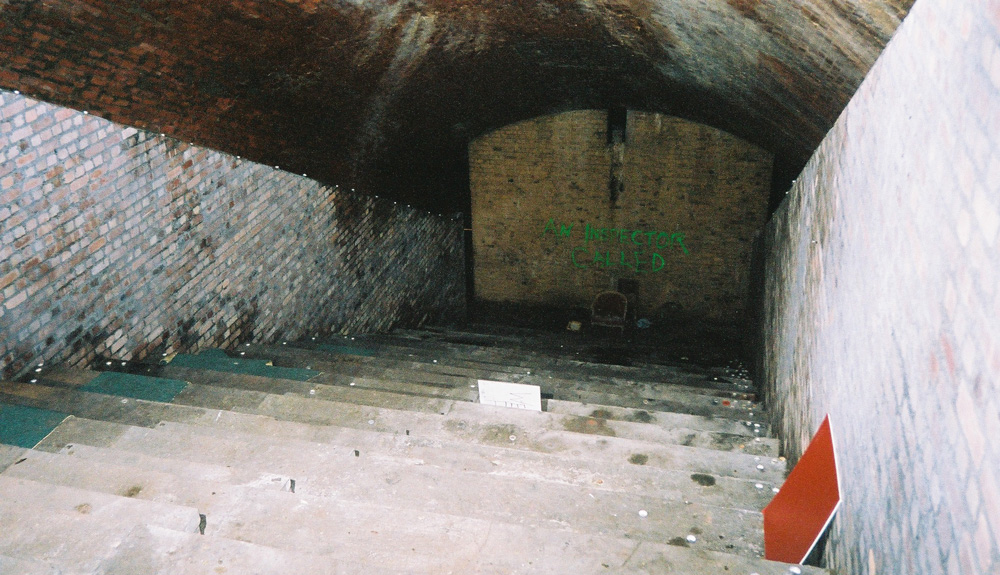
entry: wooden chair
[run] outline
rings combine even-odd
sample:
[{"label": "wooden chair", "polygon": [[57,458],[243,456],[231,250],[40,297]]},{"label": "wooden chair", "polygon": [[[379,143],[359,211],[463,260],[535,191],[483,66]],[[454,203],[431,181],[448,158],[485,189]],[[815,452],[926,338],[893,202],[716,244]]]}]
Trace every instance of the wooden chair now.
[{"label": "wooden chair", "polygon": [[601,326],[620,329],[623,336],[624,334],[628,308],[628,301],[625,295],[616,291],[608,291],[600,293],[596,296],[592,304],[591,326]]}]

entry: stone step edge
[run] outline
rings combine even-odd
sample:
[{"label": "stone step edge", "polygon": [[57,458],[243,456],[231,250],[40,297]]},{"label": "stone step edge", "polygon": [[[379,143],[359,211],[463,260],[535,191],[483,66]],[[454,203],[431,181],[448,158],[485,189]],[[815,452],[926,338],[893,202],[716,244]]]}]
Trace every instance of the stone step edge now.
[{"label": "stone step edge", "polygon": [[[569,531],[579,534],[600,534],[617,539],[656,540],[654,532],[664,532],[669,536],[672,528],[675,538],[687,534],[675,526],[676,520],[687,507],[678,502],[672,508],[660,509],[652,500],[633,508],[633,513],[645,506],[651,510],[648,516],[638,513],[644,519],[627,521],[619,526],[626,531],[608,531],[608,526],[595,523],[584,513],[578,512],[565,517],[558,515],[566,525],[558,528],[543,527],[553,520],[538,515],[535,525],[504,520],[502,508],[490,513],[478,514],[452,509],[436,510],[426,504],[401,506],[398,502],[389,503],[381,501],[374,503],[365,498],[331,496],[324,492],[277,490],[259,490],[252,486],[232,486],[228,489],[220,489],[211,482],[196,480],[181,481],[173,474],[112,465],[101,466],[92,461],[76,460],[69,478],[50,478],[52,469],[65,468],[72,456],[64,453],[39,452],[32,453],[23,471],[12,477],[21,480],[115,496],[124,488],[134,501],[146,501],[154,504],[176,500],[174,490],[179,484],[189,488],[185,493],[194,494],[203,502],[179,500],[183,505],[196,507],[203,512],[206,525],[248,520],[240,511],[240,502],[248,499],[292,503],[297,499],[308,499],[310,509],[360,506],[381,509],[384,516],[391,516],[400,512],[415,514],[432,514],[459,519],[468,519],[506,525],[509,529]],[[749,535],[752,541],[762,537],[760,513],[729,510],[724,514],[718,508],[707,507],[712,519],[701,525],[707,529],[725,519],[742,529],[739,541]],[[648,524],[653,531],[645,534],[641,529],[627,528],[628,523]],[[258,511],[257,518],[264,518],[271,511]],[[711,546],[722,544],[713,539],[705,541]],[[208,500],[215,498],[218,490],[217,508]],[[744,516],[755,517],[746,526]],[[743,552],[757,552],[753,546]],[[111,482],[105,477],[116,477]],[[86,487],[73,487],[70,483]]]},{"label": "stone step edge", "polygon": [[[389,421],[424,416],[421,420],[428,424],[432,423],[432,415],[396,410],[385,410],[378,408],[307,398],[295,395],[276,396],[258,392],[245,392],[260,395],[260,401],[254,403],[255,407],[248,410],[241,407],[183,403],[184,398],[179,395],[175,403],[158,405],[177,405],[217,411],[232,411],[254,415],[263,415],[279,421],[320,425],[350,429],[370,429],[361,422],[371,425],[388,417]],[[673,444],[661,444],[638,439],[619,437],[611,437],[568,431],[543,429],[538,433],[544,436],[566,434],[570,437],[577,437],[579,441],[585,442],[589,439],[598,439],[603,442],[615,442],[641,452],[656,453],[662,450],[687,459],[710,458],[716,460],[726,459],[738,467],[733,473],[715,473],[723,476],[746,479],[757,478],[771,482],[768,460],[781,461],[773,456],[714,450]],[[360,407],[369,410],[356,425],[344,425],[344,422],[333,423],[325,420],[319,421],[315,419],[315,410],[320,408],[323,413],[351,412],[352,408]],[[518,418],[531,417],[533,413],[503,410],[506,416],[499,425],[520,427],[516,422]],[[286,405],[277,411],[265,405],[283,405],[289,402],[310,408],[310,413],[299,408],[292,413]],[[374,427],[370,430],[400,435],[404,428],[382,429]],[[509,447],[505,444],[504,449],[525,450],[521,443],[512,443]],[[453,432],[450,436],[441,438],[450,441],[459,441]],[[503,409],[483,405],[484,412]],[[749,470],[755,466],[765,475],[758,475]],[[62,388],[68,392],[87,393],[75,391],[72,387]],[[745,475],[737,471],[740,466],[745,468]],[[33,384],[13,384],[28,387]],[[487,445],[478,441],[468,443]],[[147,402],[156,406],[158,402]],[[72,407],[63,406],[64,410]],[[776,463],[778,467],[784,465]]]}]

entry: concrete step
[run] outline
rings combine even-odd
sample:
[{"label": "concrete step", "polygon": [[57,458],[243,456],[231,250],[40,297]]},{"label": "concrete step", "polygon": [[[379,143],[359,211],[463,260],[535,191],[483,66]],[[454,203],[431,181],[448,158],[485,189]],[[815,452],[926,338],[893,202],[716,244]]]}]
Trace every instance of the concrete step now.
[{"label": "concrete step", "polygon": [[[533,451],[575,458],[587,453],[589,457],[626,460],[639,458],[651,465],[731,477],[768,480],[774,484],[783,480],[785,464],[776,458],[679,445],[663,444],[629,438],[547,429],[539,413],[481,405],[468,417],[398,412],[312,400],[306,398],[270,395],[256,408],[255,413],[286,420],[318,424],[371,429],[400,434],[408,433],[419,437]],[[595,423],[593,432],[600,429],[600,423]]]},{"label": "concrete step", "polygon": [[[343,376],[325,372],[310,384],[244,376],[239,378],[224,374],[169,367],[164,369],[162,375],[208,385],[227,386],[236,385],[241,388],[276,393],[293,393],[328,400],[391,408],[440,413],[446,409],[448,400],[478,402],[478,389],[474,381],[466,386],[449,387],[369,378]],[[555,401],[560,401],[602,405],[618,405],[652,415],[652,419],[661,419],[668,422],[677,422],[672,426],[765,438],[769,437],[769,428],[762,412],[746,410],[747,403],[714,398],[710,400],[714,409],[710,411],[671,401],[576,390],[560,390]],[[625,421],[644,421],[645,416],[640,413],[624,417]],[[550,410],[575,415],[585,415],[583,410],[571,411]],[[700,412],[700,414],[682,413],[686,410]]]},{"label": "concrete step", "polygon": [[621,396],[629,400],[646,400],[665,406],[663,410],[729,419],[751,420],[761,425],[762,435],[766,436],[766,423],[757,404],[744,399],[753,395],[701,389],[668,383],[643,382],[621,379],[569,379],[529,370],[517,373],[466,369],[456,370],[444,365],[423,364],[411,362],[394,362],[380,358],[361,358],[365,363],[343,362],[328,353],[280,346],[250,346],[239,352],[272,359],[276,365],[307,366],[324,372],[310,381],[333,385],[355,385],[367,388],[382,389],[417,395],[476,401],[478,396],[473,387],[479,379],[486,379],[538,385],[545,396],[565,400],[574,399],[573,394],[579,392]]},{"label": "concrete step", "polygon": [[[701,550],[642,543],[631,546],[629,558],[621,561],[613,549],[593,551],[578,556],[576,546],[560,549],[547,548],[536,543],[528,548],[528,558],[525,562],[523,553],[512,559],[504,555],[523,541],[500,539],[506,534],[501,530],[469,533],[464,537],[454,535],[426,545],[440,554],[436,557],[427,558],[428,553],[416,554],[421,548],[400,546],[391,554],[373,554],[357,561],[338,560],[337,555],[302,552],[291,553],[259,545],[207,535],[199,536],[151,527],[132,532],[104,573],[108,575],[133,575],[139,573],[168,573],[179,575],[203,575],[207,573],[238,573],[242,575],[285,575],[292,572],[314,575],[448,574],[525,574],[560,575],[570,572],[582,575],[620,573],[628,575],[672,573],[680,575],[701,575],[707,573],[758,573],[762,575],[788,575],[788,565]],[[820,575],[826,571],[803,566],[804,575]]]},{"label": "concrete step", "polygon": [[0,573],[6,574],[29,575],[59,575],[60,570],[53,566],[43,561],[32,559],[20,559],[0,554]]},{"label": "concrete step", "polygon": [[161,376],[183,379],[199,385],[241,389],[276,394],[292,394],[355,404],[434,413],[448,410],[453,401],[472,401],[478,399],[478,390],[467,386],[455,387],[436,387],[424,385],[358,378],[328,378],[326,373],[313,382],[298,382],[251,376],[239,376],[217,372],[208,372],[168,366],[159,371]]},{"label": "concrete step", "polygon": [[[627,539],[548,528],[524,529],[505,522],[487,522],[432,513],[415,514],[378,505],[352,505],[341,501],[323,506],[324,500],[307,494],[274,492],[266,494],[240,487],[236,492],[195,495],[213,487],[179,483],[176,488],[185,496],[200,499],[227,498],[226,509],[210,509],[206,523],[206,538],[219,537],[248,540],[259,545],[265,539],[270,546],[311,555],[311,560],[321,560],[324,555],[344,561],[361,557],[374,559],[379,567],[429,572],[480,572],[484,568],[504,567],[511,572],[559,573],[568,567],[586,574],[620,566],[621,572],[656,573],[669,563],[677,573],[723,572],[741,565],[761,573],[783,573],[783,565],[707,551],[709,535],[699,534],[693,543],[675,540],[675,545],[687,545],[691,550],[646,541],[638,545]],[[167,548],[152,541],[134,547],[140,557],[117,563],[131,566],[134,572],[158,572],[135,569],[149,560],[168,556],[180,566],[226,564],[214,548],[197,562],[177,542]],[[104,474],[97,465],[90,476],[120,478],[105,489],[117,489],[128,484],[144,484],[134,497],[153,497],[166,491],[149,482],[150,477],[123,477],[123,472],[115,467]],[[649,521],[656,511],[650,511],[646,518],[635,516],[638,523]],[[416,526],[413,530],[401,531],[393,525]],[[187,536],[185,540],[199,542],[199,536]],[[56,465],[52,471],[59,474],[64,467]],[[108,569],[107,573],[124,573],[129,571]],[[241,545],[229,540],[229,546]],[[274,572],[266,570],[238,572]]]},{"label": "concrete step", "polygon": [[553,379],[621,385],[628,383],[651,384],[671,384],[679,390],[721,397],[748,399],[755,393],[747,380],[734,381],[699,370],[691,371],[681,368],[662,366],[642,370],[611,367],[564,359],[554,359],[541,356],[521,356],[478,349],[474,353],[479,359],[474,358],[465,350],[406,348],[380,343],[374,346],[334,343],[294,342],[290,344],[250,344],[233,350],[234,356],[274,359],[282,359],[292,365],[311,365],[314,369],[329,370],[392,368],[474,378],[492,378],[512,376],[536,375],[541,379]]},{"label": "concrete step", "polygon": [[[73,451],[79,443],[86,442],[165,458],[186,459],[201,463],[222,464],[297,480],[296,492],[351,494],[363,501],[373,492],[380,492],[381,483],[369,489],[364,486],[364,477],[385,477],[386,486],[416,482],[416,487],[398,505],[409,505],[408,497],[414,497],[421,485],[436,485],[453,481],[452,476],[465,476],[461,484],[472,484],[467,488],[455,484],[456,494],[481,489],[481,485],[504,485],[503,491],[516,491],[519,485],[530,484],[533,492],[566,492],[588,495],[563,498],[554,501],[579,501],[584,497],[594,504],[611,501],[636,501],[634,513],[643,507],[682,509],[672,516],[680,517],[706,509],[714,510],[717,525],[726,517],[742,523],[759,517],[758,513],[695,504],[701,493],[710,490],[691,481],[683,494],[690,497],[691,503],[613,491],[612,477],[586,486],[568,486],[553,482],[543,482],[521,474],[497,475],[455,469],[465,467],[489,469],[493,461],[503,462],[502,455],[491,461],[470,461],[460,455],[452,469],[441,469],[425,464],[424,460],[412,456],[407,460],[385,456],[377,452],[355,452],[353,444],[335,445],[254,436],[244,433],[167,423],[153,430],[93,422],[74,418],[61,425],[51,438],[52,443],[42,449],[57,449],[71,442],[67,452]],[[358,478],[341,479],[355,468]],[[544,468],[538,468],[536,475],[545,475]],[[374,465],[371,471],[365,471],[365,465]],[[465,501],[475,501],[475,497],[465,496]]]},{"label": "concrete step", "polygon": [[[133,498],[195,507],[207,516],[206,531],[233,538],[231,527],[248,524],[296,524],[294,518],[277,519],[302,510],[301,517],[334,516],[338,524],[348,524],[356,516],[435,515],[438,522],[471,518],[528,530],[572,531],[635,540],[660,541],[681,540],[691,533],[704,533],[703,547],[752,556],[759,553],[762,537],[760,513],[727,511],[695,504],[673,505],[648,497],[637,497],[525,480],[483,476],[473,479],[419,465],[387,467],[386,462],[364,457],[321,461],[315,472],[323,476],[322,484],[300,475],[294,493],[186,479],[163,473],[79,459],[68,455],[32,452],[24,462],[8,470],[18,477],[78,487],[102,493],[127,493]],[[134,450],[140,445],[172,443],[177,449],[218,457],[221,463],[244,465],[243,457],[227,457],[225,443],[172,425],[156,430],[132,428],[114,444]],[[313,533],[300,533],[308,525],[305,519],[296,530],[296,551],[323,544]],[[290,542],[270,534],[260,534],[244,540],[289,549]],[[405,535],[410,521],[394,527]],[[330,526],[313,521],[316,531]],[[289,442],[287,449],[297,449],[301,446]],[[298,465],[310,465],[305,459],[299,458]]]},{"label": "concrete step", "polygon": [[[770,443],[777,440],[770,439],[766,434],[766,425],[753,422],[678,413],[605,404],[598,404],[576,401],[553,400],[546,401],[545,411],[549,412],[582,417],[592,417],[618,421],[639,422],[669,429],[684,428],[718,432],[730,435],[745,436],[747,440],[759,443]],[[776,453],[779,447],[778,443],[774,443],[772,453]]]},{"label": "concrete step", "polygon": [[[128,534],[141,519],[129,516],[120,509],[104,507],[93,509],[87,507],[86,499],[79,503],[79,509],[64,510],[35,505],[41,491],[28,501],[18,501],[4,494],[0,499],[0,518],[4,527],[0,530],[0,555],[20,563],[48,565],[55,574],[87,574],[102,573],[104,564],[116,551]],[[4,570],[5,574],[20,572]]]},{"label": "concrete step", "polygon": [[[601,421],[577,418],[585,422],[594,421],[593,429],[581,428],[592,433],[547,429],[545,416],[549,414],[474,404],[460,404],[465,411],[450,411],[448,415],[399,411],[290,396],[279,396],[247,391],[191,385],[175,398],[175,405],[262,415],[286,421],[367,430],[434,440],[534,451],[574,459],[598,454],[607,460],[639,461],[652,466],[687,470],[693,473],[748,479],[774,485],[783,481],[785,463],[777,458],[602,435]],[[46,406],[80,416],[138,425],[149,426],[160,420],[204,418],[203,411],[171,411],[171,405],[81,392],[71,389],[7,382],[0,389],[7,401],[23,401],[33,406]]]},{"label": "concrete step", "polygon": [[[375,573],[374,569],[362,563],[347,565],[333,556],[316,557],[235,541],[142,523],[142,517],[120,511],[93,510],[75,511],[40,509],[28,504],[10,504],[0,499],[0,514],[5,524],[0,532],[0,573],[23,575],[128,575],[166,573],[181,575],[196,575],[226,573],[273,575],[288,573],[328,574],[357,573]],[[404,573],[387,569],[387,573]]]},{"label": "concrete step", "polygon": [[[731,423],[728,427],[741,433],[729,433],[705,429],[701,424],[711,416],[691,416],[682,422],[694,424],[694,428],[673,428],[647,425],[641,422],[596,418],[591,415],[528,412],[508,409],[495,409],[475,403],[434,399],[428,401],[418,397],[411,397],[406,401],[383,402],[384,395],[376,397],[370,390],[364,396],[378,402],[399,404],[401,409],[376,408],[383,412],[377,419],[398,420],[401,413],[414,411],[419,413],[411,417],[414,421],[426,421],[429,415],[434,413],[466,418],[476,418],[485,425],[516,423],[532,429],[542,428],[619,437],[773,457],[778,454],[779,444],[777,440],[750,434],[752,429],[761,429],[736,423],[728,418],[721,418]],[[232,389],[271,389],[271,395],[284,390],[286,397],[294,396],[319,401],[329,401],[330,396],[344,398],[352,388],[342,386],[334,390],[317,382],[310,382],[309,386],[298,385],[296,391],[290,391],[291,384],[281,382],[273,385],[267,381],[248,382],[244,376],[213,373],[208,376],[212,387]],[[248,397],[230,392],[219,392],[203,386],[192,385],[177,396],[174,402],[201,406],[221,408]],[[173,378],[183,376],[186,380],[198,383],[205,381],[202,374],[172,370],[166,373]],[[358,426],[357,422],[330,423],[346,426]],[[357,399],[353,405],[369,405]],[[338,404],[337,409],[345,404],[340,401],[332,401]]]},{"label": "concrete step", "polygon": [[[370,356],[352,355],[352,349],[369,353],[368,348],[306,342],[295,342],[290,345],[251,345],[232,352],[249,357],[274,359],[276,365],[307,365],[317,370],[361,376],[372,375],[394,378],[398,370],[458,378],[474,378],[524,381],[551,387],[571,385],[582,386],[641,387],[654,394],[664,387],[674,391],[732,399],[753,399],[755,394],[748,382],[730,383],[719,377],[710,377],[697,373],[689,373],[684,370],[664,368],[660,370],[634,374],[596,369],[591,365],[565,360],[556,361],[544,358],[525,360],[502,356],[475,359],[465,352],[450,353],[442,350],[398,349],[382,344],[377,347],[377,354]],[[332,347],[339,351],[323,351],[324,346],[328,350]]]},{"label": "concrete step", "polygon": [[[600,418],[495,408],[472,403],[436,400],[427,401],[418,397],[411,397],[404,409],[375,408],[378,420],[397,421],[404,417],[420,423],[438,419],[430,416],[430,408],[436,408],[437,413],[477,421],[484,425],[518,423],[528,429],[543,428],[616,437],[773,457],[779,452],[778,440],[696,429],[667,428],[628,421],[607,420]],[[181,377],[192,382],[211,381],[210,386],[191,384],[174,398],[174,403],[209,408],[241,411],[253,413],[272,393],[283,392],[317,401],[326,401],[327,389],[317,384],[258,378],[248,382],[248,376],[211,371],[187,370],[170,370],[169,377]],[[333,424],[348,427],[363,427],[371,416],[370,412],[363,419],[349,418]],[[32,384],[7,383],[0,386],[0,394],[6,390],[23,389]],[[330,408],[346,414],[340,407],[359,405],[331,402]],[[76,415],[98,418],[90,414],[76,411]],[[29,391],[12,392],[21,395],[37,392]],[[58,383],[43,376],[42,382]],[[55,398],[47,404],[54,410]],[[266,394],[257,389],[271,390]],[[66,400],[58,404],[66,407]],[[409,415],[412,410],[420,413]]]},{"label": "concrete step", "polygon": [[447,330],[437,334],[422,330],[416,331],[398,330],[391,334],[375,334],[353,338],[335,339],[331,343],[366,346],[382,345],[384,350],[410,350],[446,353],[489,361],[496,360],[508,365],[518,365],[522,362],[540,368],[547,364],[561,370],[583,369],[585,373],[598,374],[605,377],[623,377],[643,380],[660,381],[665,373],[676,374],[690,384],[740,392],[754,391],[746,370],[721,367],[706,367],[687,362],[664,362],[651,359],[658,354],[639,351],[642,346],[631,342],[595,340],[546,332],[530,332],[525,336],[510,337],[463,331]]},{"label": "concrete step", "polygon": [[371,565],[359,560],[348,561],[333,555],[319,555],[287,551],[261,545],[210,535],[197,535],[149,525],[133,530],[112,558],[107,561],[102,574],[107,575],[130,575],[168,573],[172,575],[197,575],[229,573],[243,575],[283,575],[291,573],[313,575],[340,575],[382,573],[397,575],[414,572]]},{"label": "concrete step", "polygon": [[27,450],[25,448],[4,444],[0,444],[0,473],[2,471],[22,457],[23,453]]},{"label": "concrete step", "polygon": [[[703,535],[693,543],[677,541],[675,546],[557,530],[527,530],[503,524],[425,514],[413,516],[377,507],[339,516],[319,511],[310,498],[283,493],[296,507],[271,512],[289,517],[265,515],[262,520],[246,521],[242,510],[263,506],[271,510],[272,500],[241,499],[243,506],[234,521],[207,521],[205,537],[157,527],[139,527],[123,534],[121,517],[107,517],[101,508],[67,526],[58,513],[14,507],[22,514],[9,524],[10,513],[4,513],[5,525],[19,525],[19,529],[0,531],[0,549],[10,550],[10,535],[20,535],[20,541],[29,545],[13,548],[34,558],[63,559],[70,565],[60,573],[204,573],[221,566],[228,572],[251,573],[396,573],[551,573],[580,572],[663,573],[668,566],[671,573],[756,572],[765,575],[787,573],[786,565],[705,550]],[[295,552],[289,553],[242,541],[260,536]],[[399,533],[385,523],[419,526],[413,532]],[[820,574],[820,570],[804,568],[806,575]],[[347,552],[354,561],[340,564]],[[135,495],[155,493],[150,487]],[[326,571],[321,568],[332,565],[338,569]],[[219,537],[210,528],[218,528]]]},{"label": "concrete step", "polygon": [[[320,427],[231,412],[209,412],[203,409],[200,417],[194,417],[191,408],[179,408],[180,419],[192,424],[264,435],[274,440],[285,438],[347,447],[347,454],[357,453],[382,461],[384,465],[418,462],[452,472],[475,476],[479,474],[516,478],[679,501],[697,501],[710,506],[759,511],[768,503],[779,485],[765,480],[743,480],[688,471],[647,466],[641,458],[617,461],[580,457],[567,458],[534,452],[433,440],[419,437],[331,427]],[[119,454],[123,464],[163,471],[195,479],[208,478],[233,484],[281,487],[297,472],[300,476],[309,470],[296,469],[275,473],[204,463],[189,468],[170,459],[152,458],[148,461],[137,457],[150,458],[150,453]],[[109,445],[121,432],[122,426],[109,433],[97,421],[85,426],[87,420],[77,419],[71,427],[62,426],[43,449],[60,450],[68,443],[75,444],[74,454],[81,458],[99,448],[86,447],[85,442]],[[270,469],[262,462],[256,462],[256,469]],[[183,457],[184,453],[168,453],[165,457]],[[81,430],[75,435],[66,430],[73,427]]]},{"label": "concrete step", "polygon": [[73,487],[29,480],[15,477],[18,465],[13,465],[0,475],[0,501],[9,506],[29,506],[47,511],[74,513],[109,518],[117,514],[123,517],[141,517],[146,522],[181,531],[196,532],[200,521],[197,509],[170,504],[138,500],[125,493],[119,494],[110,494],[90,491]]},{"label": "concrete step", "polygon": [[[130,400],[58,388],[16,383],[5,386],[7,401],[22,401],[28,405],[58,408],[78,416],[149,427],[163,420],[209,424],[223,414],[217,404],[229,405],[224,401],[211,404],[213,409]],[[750,480],[768,490],[783,480],[784,462],[776,458],[757,460],[740,459],[740,468],[729,469],[730,461],[711,453],[700,457],[697,451],[683,450],[679,453],[647,442],[635,442],[628,445],[633,451],[623,451],[618,438],[614,443],[620,448],[608,450],[607,441],[596,441],[597,451],[618,455],[596,460],[588,460],[584,454],[596,451],[591,442],[576,445],[577,449],[559,449],[549,458],[565,460],[574,466],[586,461],[600,461],[608,465],[624,465],[628,468],[635,464],[678,470],[687,470],[685,477],[694,473],[725,477],[741,477]],[[261,401],[251,413],[242,417],[250,422],[240,424],[247,428],[266,427],[276,434],[305,434],[308,438],[316,435],[315,429],[307,427],[305,432],[299,431],[294,423],[253,417],[262,408],[270,415],[276,415],[281,419],[296,418],[315,423],[316,415],[307,411],[317,407],[316,400],[304,400],[308,409],[295,405],[282,409],[282,404],[295,403],[295,398],[269,396],[275,401]],[[415,439],[449,445],[449,449],[487,449],[498,446],[514,450],[524,450],[523,442],[510,441],[509,434],[497,437],[495,428],[492,435],[470,443],[460,436],[470,428],[464,421],[457,421],[447,430],[459,434],[458,440],[439,435],[432,429],[422,430],[415,424],[403,429],[392,428],[390,432],[399,435],[409,434]],[[353,420],[364,422],[353,426],[363,433],[377,433],[382,427],[367,423],[380,415],[363,411],[360,415],[353,413]],[[319,416],[350,415],[320,408]],[[328,435],[344,434],[349,431],[336,426],[336,432]],[[482,409],[508,411],[487,406],[477,406]],[[445,418],[435,418],[438,425],[443,425]],[[676,485],[682,485],[686,482],[680,479]],[[403,421],[404,425],[417,422]],[[755,469],[760,464],[765,470]]]}]

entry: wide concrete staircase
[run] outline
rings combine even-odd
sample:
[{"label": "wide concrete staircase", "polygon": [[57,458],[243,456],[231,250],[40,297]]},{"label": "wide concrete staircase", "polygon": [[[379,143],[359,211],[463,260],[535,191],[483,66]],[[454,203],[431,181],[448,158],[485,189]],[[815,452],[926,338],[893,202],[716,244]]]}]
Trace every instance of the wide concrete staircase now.
[{"label": "wide concrete staircase", "polygon": [[[0,445],[0,574],[123,574],[534,573],[557,574],[620,573],[744,574],[821,573],[820,569],[763,561],[762,511],[787,473],[746,377],[739,369],[655,364],[654,356],[578,336],[483,329],[474,332],[449,330],[400,331],[387,335],[287,342],[164,358],[162,366],[107,362],[97,371],[42,365],[25,381],[0,383],[0,439],[16,445]],[[478,404],[478,379],[537,384],[543,392],[543,413]]]}]

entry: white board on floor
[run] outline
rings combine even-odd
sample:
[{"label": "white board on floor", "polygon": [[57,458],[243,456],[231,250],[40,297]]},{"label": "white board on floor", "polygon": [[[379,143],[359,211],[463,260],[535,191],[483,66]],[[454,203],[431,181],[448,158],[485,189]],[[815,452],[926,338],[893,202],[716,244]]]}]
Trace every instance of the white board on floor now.
[{"label": "white board on floor", "polygon": [[538,411],[542,411],[540,387],[535,385],[521,384],[487,380],[478,380],[480,404],[492,405]]}]

